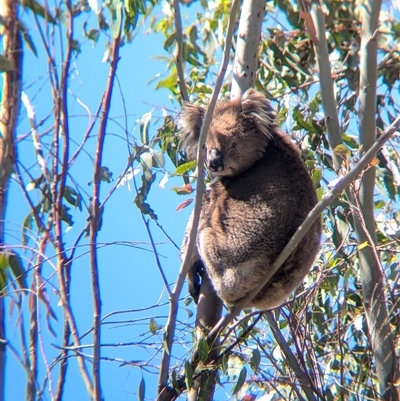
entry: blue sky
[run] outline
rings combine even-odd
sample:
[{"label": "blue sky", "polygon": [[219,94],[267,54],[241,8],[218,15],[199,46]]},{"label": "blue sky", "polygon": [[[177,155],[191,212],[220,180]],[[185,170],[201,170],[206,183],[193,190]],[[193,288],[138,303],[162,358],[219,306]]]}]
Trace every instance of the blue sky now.
[{"label": "blue sky", "polygon": [[[156,266],[146,230],[139,211],[134,204],[135,190],[131,182],[131,192],[126,186],[118,188],[107,203],[99,236],[99,264],[103,316],[115,311],[145,308],[167,301],[162,280]],[[115,85],[107,130],[103,163],[113,173],[114,181],[125,168],[129,156],[124,129],[126,116],[129,134],[138,139],[137,121],[144,113],[152,112],[154,117],[150,129],[151,137],[155,133],[157,117],[162,117],[162,107],[178,111],[178,105],[170,100],[167,90],[154,90],[154,83],[147,84],[155,75],[166,73],[166,65],[160,61],[150,60],[152,56],[165,54],[162,35],[148,34],[146,24],[137,28],[137,35],[131,44],[126,44],[121,50],[117,76],[121,89]],[[94,48],[90,41],[82,41],[82,51],[74,62],[69,84],[70,131],[73,139],[79,143],[84,134],[89,121],[87,113],[81,102],[94,114],[99,104],[108,72],[108,64],[102,62],[104,50],[104,36]],[[136,313],[123,313],[108,319],[102,330],[102,344],[110,344],[145,341],[149,342],[148,351],[139,346],[104,347],[101,355],[128,360],[147,361],[161,342],[161,336],[140,336],[148,331],[149,316],[154,317],[159,325],[163,325],[169,308],[165,306]],[[38,51],[38,57],[25,47],[23,87],[34,107],[37,122],[49,115],[52,107],[48,82],[46,61],[34,21],[30,13],[22,13],[22,17],[28,28]],[[176,213],[176,206],[184,200],[169,189],[175,185],[182,185],[181,178],[170,179],[163,190],[157,186],[164,173],[159,171],[148,200],[158,217],[159,222],[176,243],[180,245],[190,208]],[[72,308],[76,315],[80,335],[92,327],[92,304],[87,239],[80,243],[72,270]],[[121,367],[119,362],[103,362],[101,367],[102,383],[105,398],[114,400],[135,399],[141,374],[138,367]],[[17,184],[11,182],[7,215],[7,242],[28,262],[32,255],[21,249],[21,224],[29,208]],[[159,255],[162,267],[170,283],[174,282],[180,265],[178,251],[151,221],[150,227]],[[82,196],[87,203],[93,189],[86,184],[92,179],[96,127],[85,149],[91,156],[82,153],[70,172],[87,195]],[[6,400],[25,400],[25,372],[9,351],[7,361]],[[67,379],[65,400],[87,399],[86,391],[75,360],[71,359]],[[62,332],[62,313],[55,294],[50,288],[58,286],[51,258],[44,268],[43,275],[49,282],[47,295],[60,321],[51,323],[58,334]],[[36,162],[31,138],[29,135],[18,144],[19,159],[35,178],[41,173]],[[41,318],[42,347],[50,364],[59,351],[54,347],[61,344],[61,336],[54,338],[47,330],[45,316]],[[64,236],[70,247],[86,223],[87,211],[71,210],[75,224]],[[158,354],[147,369],[154,374],[145,374],[147,398],[154,399],[156,389]],[[7,338],[18,348],[19,341],[18,316],[13,312],[7,322]],[[22,105],[18,137],[26,135],[29,131],[25,110]],[[51,116],[38,130],[40,135],[54,123]],[[116,181],[110,184],[102,183],[101,196],[102,200]],[[76,26],[77,36],[81,35],[81,24],[88,15],[84,15]],[[51,134],[41,138],[44,148],[51,142]],[[166,170],[173,171],[173,165],[166,158]],[[44,378],[44,366],[41,362],[40,381]],[[91,342],[90,335],[81,341],[84,345]],[[29,193],[39,201],[39,194],[34,190]],[[189,318],[184,311],[179,318],[183,321]],[[48,248],[48,257],[54,257],[53,250]],[[51,399],[45,390],[44,399]],[[125,319],[126,323],[111,323]],[[123,101],[128,112],[125,116]],[[147,318],[142,321],[134,322],[139,318]],[[188,322],[193,325],[194,316]],[[89,347],[85,353],[92,354]],[[24,323],[29,327],[27,318]]]}]

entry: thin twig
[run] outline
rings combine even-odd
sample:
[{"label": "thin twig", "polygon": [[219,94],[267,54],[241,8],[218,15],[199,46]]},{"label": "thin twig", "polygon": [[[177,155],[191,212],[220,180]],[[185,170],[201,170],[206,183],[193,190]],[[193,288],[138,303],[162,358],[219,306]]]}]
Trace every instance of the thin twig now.
[{"label": "thin twig", "polygon": [[[287,360],[288,365],[292,367],[298,379],[301,386],[309,401],[316,401],[315,395],[313,393],[310,387],[311,380],[309,379],[301,368],[297,360],[286,341],[281,332],[273,315],[269,310],[265,314],[266,319],[271,329],[273,335],[280,348],[285,356]],[[292,386],[297,395],[300,400],[305,401],[296,386]]]},{"label": "thin twig", "polygon": [[164,283],[164,286],[170,298],[172,295],[172,293],[166,277],[161,265],[158,255],[157,249],[156,249],[154,241],[152,237],[151,231],[149,225],[149,220],[146,220],[142,212],[141,215],[146,228],[150,241],[153,250],[154,256],[156,260],[156,264],[161,276]]},{"label": "thin twig", "polygon": [[184,71],[183,48],[183,33],[181,16],[179,2],[178,0],[173,0],[174,15],[175,21],[176,47],[174,54],[178,75],[178,83],[181,95],[183,101],[189,101],[189,98],[186,86]]}]

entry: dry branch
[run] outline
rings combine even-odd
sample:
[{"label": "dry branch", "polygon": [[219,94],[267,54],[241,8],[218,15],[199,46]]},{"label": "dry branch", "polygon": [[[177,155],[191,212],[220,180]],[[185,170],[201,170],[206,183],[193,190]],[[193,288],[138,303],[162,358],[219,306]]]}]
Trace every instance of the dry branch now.
[{"label": "dry branch", "polygon": [[112,94],[119,56],[120,43],[121,39],[121,30],[113,40],[110,64],[106,89],[104,93],[95,153],[93,180],[92,202],[89,239],[90,262],[92,287],[93,305],[93,368],[92,372],[93,380],[93,396],[95,400],[101,400],[100,363],[101,331],[101,302],[97,252],[97,237],[101,224],[101,211],[99,198],[101,179],[101,165],[104,147],[104,143]]}]

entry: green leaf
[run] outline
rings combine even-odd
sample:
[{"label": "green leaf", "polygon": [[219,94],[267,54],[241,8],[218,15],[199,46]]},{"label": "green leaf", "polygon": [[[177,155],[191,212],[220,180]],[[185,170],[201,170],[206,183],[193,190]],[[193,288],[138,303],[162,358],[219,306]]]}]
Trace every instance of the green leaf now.
[{"label": "green leaf", "polygon": [[82,210],[81,200],[81,196],[77,193],[75,189],[69,186],[65,186],[63,196],[68,203],[79,208],[79,210]]},{"label": "green leaf", "polygon": [[100,180],[104,182],[111,183],[113,180],[112,175],[114,174],[105,166],[101,166],[100,169]]},{"label": "green leaf", "polygon": [[40,4],[35,0],[21,0],[21,5],[30,9],[37,15],[38,15],[43,18],[48,22],[49,22],[56,25],[57,21],[51,14],[48,9]]},{"label": "green leaf", "polygon": [[176,33],[174,32],[165,40],[164,45],[164,49],[168,51],[175,42],[176,38]]},{"label": "green leaf", "polygon": [[232,392],[232,394],[236,394],[241,388],[245,382],[247,375],[247,370],[245,366],[244,365],[240,372],[237,382]]},{"label": "green leaf", "polygon": [[98,29],[92,29],[88,32],[87,37],[87,38],[95,43],[97,43],[99,38],[100,33]]},{"label": "green leaf", "polygon": [[184,163],[177,167],[175,173],[173,174],[178,175],[182,175],[186,173],[187,171],[191,170],[195,170],[197,164],[196,160],[194,160],[186,163]]},{"label": "green leaf", "polygon": [[305,121],[303,117],[298,108],[299,107],[297,107],[293,109],[292,115],[294,119],[299,125],[302,128],[311,133],[318,133],[314,126]]},{"label": "green leaf", "polygon": [[139,384],[138,391],[138,397],[139,401],[144,401],[145,397],[145,382],[143,377],[142,377]]},{"label": "green leaf", "polygon": [[187,390],[190,390],[193,386],[193,371],[192,366],[189,360],[185,360],[185,380],[187,388]]},{"label": "green leaf", "polygon": [[65,221],[68,225],[69,226],[73,226],[73,222],[72,217],[68,212],[69,209],[70,211],[70,208],[64,205],[61,205],[61,209],[60,214],[61,220]]},{"label": "green leaf", "polygon": [[344,143],[353,149],[358,149],[359,147],[358,143],[355,139],[348,135],[344,133],[342,134],[342,138],[344,142]]},{"label": "green leaf", "polygon": [[322,171],[319,169],[314,169],[312,173],[312,179],[314,186],[318,186],[319,185],[322,178]]},{"label": "green leaf", "polygon": [[206,362],[209,352],[209,347],[206,339],[204,338],[202,338],[199,342],[197,347],[200,361],[202,362]]},{"label": "green leaf", "polygon": [[154,318],[151,318],[150,321],[149,326],[149,330],[153,335],[156,334],[160,327],[161,326],[158,326]]},{"label": "green leaf", "polygon": [[114,40],[115,39],[120,35],[121,30],[122,12],[122,8],[123,6],[121,2],[116,2],[118,3],[113,2],[113,7],[111,10],[111,21],[112,19],[111,26],[111,32]]},{"label": "green leaf", "polygon": [[253,371],[256,372],[257,372],[259,366],[261,361],[261,355],[259,350],[257,349],[253,349],[252,354],[251,360],[250,361],[250,365]]},{"label": "green leaf", "polygon": [[171,190],[175,192],[178,195],[186,195],[191,194],[194,190],[191,184],[187,184],[182,187],[176,187],[178,186],[171,187]]},{"label": "green leaf", "polygon": [[72,39],[70,43],[70,44],[72,51],[73,51],[78,54],[81,52],[80,42],[78,40]]},{"label": "green leaf", "polygon": [[165,88],[170,90],[175,89],[176,83],[177,85],[177,80],[176,75],[169,75],[168,77],[161,80],[155,85],[155,89]]},{"label": "green leaf", "polygon": [[25,217],[22,228],[22,243],[23,245],[27,245],[28,242],[30,237],[30,233],[32,229],[33,219],[33,215],[34,214],[30,213]]},{"label": "green leaf", "polygon": [[18,253],[12,252],[14,253],[10,253],[8,259],[9,259],[9,263],[10,269],[12,273],[16,279],[20,288],[23,289],[27,289],[26,276],[26,272],[23,266],[22,261]]},{"label": "green leaf", "polygon": [[7,268],[9,265],[9,260],[8,255],[2,252],[0,254],[0,295],[2,295],[2,293],[6,287],[7,281]]},{"label": "green leaf", "polygon": [[350,150],[347,146],[343,144],[340,144],[336,146],[333,151],[334,151],[335,155],[340,156],[343,158],[346,158],[350,156],[351,155],[351,151]]}]

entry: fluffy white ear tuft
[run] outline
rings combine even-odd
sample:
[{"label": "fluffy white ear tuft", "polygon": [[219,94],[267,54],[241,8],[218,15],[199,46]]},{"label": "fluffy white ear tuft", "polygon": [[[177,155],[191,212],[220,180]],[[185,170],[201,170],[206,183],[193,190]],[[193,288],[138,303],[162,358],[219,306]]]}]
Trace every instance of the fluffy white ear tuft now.
[{"label": "fluffy white ear tuft", "polygon": [[178,123],[179,128],[181,132],[181,136],[180,147],[184,149],[189,157],[196,157],[197,153],[198,142],[202,124],[205,112],[205,108],[200,106],[196,106],[186,102],[184,102],[179,118]]},{"label": "fluffy white ear tuft", "polygon": [[276,128],[275,113],[273,109],[268,101],[263,94],[253,89],[248,89],[243,95],[241,99],[241,104],[244,115],[251,116],[255,117],[255,122],[261,132],[270,137],[271,135],[271,131]]}]

